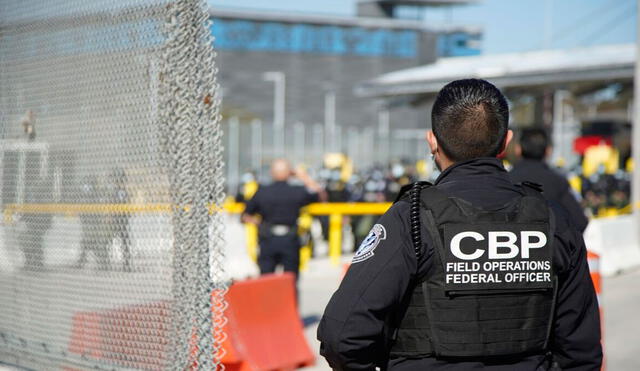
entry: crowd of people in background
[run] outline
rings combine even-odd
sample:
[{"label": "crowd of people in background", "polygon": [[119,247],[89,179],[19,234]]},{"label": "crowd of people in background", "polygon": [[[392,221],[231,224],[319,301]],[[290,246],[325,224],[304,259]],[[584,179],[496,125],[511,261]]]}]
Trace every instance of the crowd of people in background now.
[{"label": "crowd of people in background", "polygon": [[[402,186],[414,182],[419,178],[414,165],[403,163],[395,163],[387,166],[377,165],[370,168],[352,172],[349,176],[345,176],[342,169],[323,167],[319,169],[309,171],[328,193],[329,202],[392,202]],[[247,184],[252,184],[257,180],[253,172],[249,172],[243,175],[239,190],[235,197],[236,201],[242,202],[245,198],[244,191]]]},{"label": "crowd of people in background", "polygon": [[[319,169],[313,169],[309,171],[326,192],[328,202],[393,202],[401,187],[416,181],[420,178],[416,170],[416,166],[406,161],[391,164],[386,166],[378,165],[358,171],[351,171],[348,164],[339,160],[339,166],[324,166]],[[366,236],[378,216],[372,215],[350,216],[348,222],[354,238],[354,247],[358,245]],[[254,173],[248,172],[242,176],[242,181],[235,199],[239,202],[243,202],[251,198],[257,187],[256,177]],[[329,223],[328,217],[321,215],[318,219],[322,227],[322,233],[325,239],[328,239]]]},{"label": "crowd of people in background", "polygon": [[608,174],[602,170],[590,176],[578,175],[580,182],[582,201],[583,206],[591,215],[595,216],[601,214],[603,210],[612,209],[618,210],[626,208],[630,205],[631,179],[631,173],[624,170],[619,170],[612,174]]},{"label": "crowd of people in background", "polygon": [[[347,179],[341,178],[341,169],[329,169],[324,167],[314,171],[310,171],[327,192],[329,197],[329,202],[392,202],[402,186],[416,181],[420,178],[415,165],[401,162],[385,165],[379,165],[353,172]],[[620,169],[611,174],[606,172],[602,165],[595,173],[588,175],[583,175],[580,165],[570,170],[560,167],[554,168],[560,173],[565,175],[569,179],[575,193],[585,209],[592,216],[597,216],[602,210],[611,208],[622,209],[630,205],[631,171]],[[247,173],[243,178],[240,190],[249,182],[255,181],[255,176],[251,173]],[[243,201],[242,190],[235,197],[237,201]]]},{"label": "crowd of people in background", "polygon": [[[380,164],[364,169],[353,169],[346,158],[341,158],[340,161],[329,161],[329,166],[326,165],[318,169],[308,169],[313,178],[326,190],[328,202],[393,202],[402,186],[421,180],[435,181],[439,173],[433,168],[429,171],[425,171],[425,160],[416,164],[408,160],[394,162],[384,165]],[[554,167],[556,171],[568,179],[576,198],[590,217],[606,215],[611,212],[623,212],[630,204],[631,169],[627,166],[612,172],[603,165],[599,165],[595,171],[584,171],[582,163],[568,170],[563,167]],[[354,238],[354,246],[358,246],[359,242],[366,236],[378,216],[352,216],[347,219]],[[255,173],[249,171],[243,175],[236,201],[242,202],[249,198],[252,191],[247,194],[246,190],[255,191],[257,184]],[[328,217],[318,217],[326,240],[328,236]],[[510,169],[511,165],[505,160],[506,168]]]}]

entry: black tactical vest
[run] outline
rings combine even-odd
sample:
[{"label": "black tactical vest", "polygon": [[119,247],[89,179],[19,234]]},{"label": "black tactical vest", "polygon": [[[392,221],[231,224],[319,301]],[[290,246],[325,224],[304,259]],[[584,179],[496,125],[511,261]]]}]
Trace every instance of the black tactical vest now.
[{"label": "black tactical vest", "polygon": [[414,189],[412,204],[412,233],[417,255],[428,254],[432,264],[425,276],[417,281],[404,316],[400,319],[391,347],[391,357],[421,358],[426,357],[460,358],[503,357],[530,354],[543,354],[546,350],[551,328],[556,295],[557,281],[552,264],[554,227],[553,214],[540,193],[525,183],[522,187],[525,195],[497,210],[482,210],[461,199],[448,196],[434,186],[427,185],[425,189]]}]

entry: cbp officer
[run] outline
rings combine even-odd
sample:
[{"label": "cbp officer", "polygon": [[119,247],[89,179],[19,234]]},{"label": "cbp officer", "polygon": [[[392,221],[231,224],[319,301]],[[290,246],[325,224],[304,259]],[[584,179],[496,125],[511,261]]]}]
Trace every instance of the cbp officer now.
[{"label": "cbp officer", "polygon": [[[121,246],[123,265],[123,270],[128,272],[132,270],[131,259],[129,225],[130,214],[126,212],[113,212],[108,219],[109,237],[108,239],[110,243],[116,238],[120,240]],[[111,174],[111,186],[110,195],[112,203],[119,205],[126,205],[129,201],[129,196],[127,190],[127,178],[125,170],[121,168],[115,168]]]},{"label": "cbp officer", "polygon": [[516,147],[516,154],[519,154],[522,158],[513,168],[510,173],[511,180],[517,183],[525,181],[535,182],[542,185],[544,197],[548,200],[555,202],[565,208],[575,226],[582,232],[586,229],[588,222],[583,210],[573,194],[567,179],[552,169],[545,163],[545,159],[551,154],[551,148],[547,134],[544,129],[538,128],[528,128],[521,131],[519,144]]},{"label": "cbp officer", "polygon": [[344,279],[327,306],[318,329],[321,353],[333,368],[339,370],[372,370],[376,367],[391,370],[490,370],[494,371],[575,370],[599,370],[601,366],[600,326],[597,300],[590,277],[583,238],[562,208],[550,207],[534,184],[514,185],[498,159],[513,136],[508,126],[508,104],[501,92],[486,80],[469,79],[451,82],[439,92],[432,110],[432,129],[426,137],[435,162],[442,172],[433,185],[421,181],[403,190],[399,199],[379,220],[359,248]]},{"label": "cbp officer", "polygon": [[[299,268],[299,255],[300,243],[297,231],[297,221],[301,208],[313,202],[326,199],[326,195],[319,185],[301,168],[292,171],[289,162],[283,159],[276,159],[271,166],[272,184],[260,186],[251,200],[247,202],[245,211],[242,217],[243,221],[259,225],[259,237],[260,251],[258,259],[261,274],[272,273],[280,263],[283,267],[284,271],[293,272],[297,279]],[[304,186],[288,184],[291,176],[295,176],[303,182]],[[261,215],[261,219],[256,217]]]}]

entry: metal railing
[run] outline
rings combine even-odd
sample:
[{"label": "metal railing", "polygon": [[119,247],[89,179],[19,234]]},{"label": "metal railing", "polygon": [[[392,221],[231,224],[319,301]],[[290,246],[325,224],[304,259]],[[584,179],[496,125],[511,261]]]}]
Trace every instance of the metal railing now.
[{"label": "metal railing", "polygon": [[[329,216],[329,229],[328,233],[329,255],[331,262],[335,265],[339,265],[342,253],[342,243],[343,217],[357,215],[382,215],[391,207],[392,203],[364,203],[357,202],[353,203],[313,203],[309,205],[301,210],[301,218],[305,218],[305,216]],[[255,259],[257,255],[257,229],[253,226],[247,226],[248,230],[247,237],[247,246],[250,256]],[[244,209],[244,204],[236,203],[229,203],[224,205],[226,211],[232,213],[241,213]],[[301,264],[304,269],[311,254],[308,246],[304,246],[301,252]]]},{"label": "metal railing", "polygon": [[[79,214],[134,214],[157,213],[169,213],[178,206],[164,203],[126,204],[82,204],[60,203],[48,203],[46,204],[7,204],[3,211],[5,223],[11,223],[13,214],[45,213],[72,216]],[[342,252],[342,222],[344,216],[353,215],[380,215],[385,213],[392,203],[313,203],[304,208],[301,213],[301,217],[310,216],[329,216],[329,256],[333,264],[339,265]],[[252,259],[256,259],[258,246],[257,239],[257,227],[247,224],[247,246],[248,252]],[[243,213],[245,205],[241,203],[229,203],[224,204],[224,211],[233,214]],[[311,255],[310,247],[305,247],[301,253],[303,267]],[[211,212],[215,212],[215,206],[209,206]],[[189,209],[190,205],[185,205],[181,208]]]},{"label": "metal railing", "polygon": [[[344,216],[367,215],[382,215],[391,207],[392,203],[366,203],[356,202],[354,203],[312,203],[301,210],[301,218],[317,216],[329,216],[328,247],[328,252],[331,262],[335,265],[339,265],[342,253],[343,225]],[[57,203],[53,204],[7,204],[3,211],[5,223],[11,223],[12,215],[18,213],[50,213],[71,216],[83,213],[118,214],[170,213],[177,206],[166,203],[136,204],[67,204]],[[256,260],[258,252],[258,231],[255,225],[246,224],[247,249],[251,258]],[[633,208],[630,204],[621,209],[609,208],[601,210],[595,218],[606,217],[612,217],[631,213]],[[225,212],[232,214],[241,214],[246,206],[242,203],[226,202],[223,207]],[[303,246],[301,253],[301,264],[304,269],[311,256],[311,250],[310,246]],[[211,213],[215,212],[215,206],[208,206]],[[189,205],[181,206],[188,209]],[[636,207],[640,208],[639,202]]]}]

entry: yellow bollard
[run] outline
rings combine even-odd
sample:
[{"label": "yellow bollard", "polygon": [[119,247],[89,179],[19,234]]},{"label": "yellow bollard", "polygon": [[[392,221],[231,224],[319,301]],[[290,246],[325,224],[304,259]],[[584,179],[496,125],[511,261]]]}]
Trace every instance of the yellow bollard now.
[{"label": "yellow bollard", "polygon": [[4,224],[8,225],[12,223],[13,221],[13,215],[14,211],[9,207],[7,207],[4,211],[3,213],[4,217]]},{"label": "yellow bollard", "polygon": [[299,271],[304,272],[308,270],[308,264],[311,259],[312,251],[311,246],[308,244],[300,248],[300,262]]},{"label": "yellow bollard", "polygon": [[342,221],[343,217],[342,214],[331,214],[329,218],[329,256],[332,264],[336,266],[340,264],[341,253],[342,233]]},{"label": "yellow bollard", "polygon": [[255,224],[249,223],[245,223],[246,239],[247,250],[248,254],[252,260],[256,263],[258,254],[258,228]]},{"label": "yellow bollard", "polygon": [[300,248],[300,262],[299,269],[302,273],[308,269],[308,264],[311,258],[312,254],[311,242],[310,231],[313,221],[312,216],[308,213],[306,209],[303,209],[299,218],[298,219],[298,235],[301,237],[308,235],[309,236],[308,240],[306,244]]}]

